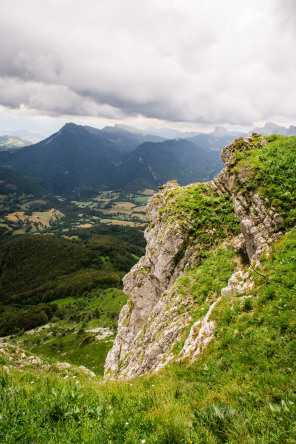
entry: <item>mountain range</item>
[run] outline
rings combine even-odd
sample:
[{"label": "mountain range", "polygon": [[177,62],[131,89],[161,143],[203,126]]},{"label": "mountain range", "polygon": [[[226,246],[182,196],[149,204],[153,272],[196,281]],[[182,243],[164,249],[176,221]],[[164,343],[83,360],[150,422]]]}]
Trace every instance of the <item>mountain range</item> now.
[{"label": "mountain range", "polygon": [[287,129],[287,127],[277,125],[271,122],[267,122],[264,126],[265,127],[257,127],[252,130],[252,132],[261,133],[259,134],[265,135],[269,135],[273,134],[285,136],[296,136],[296,126],[294,125],[290,125]]},{"label": "mountain range", "polygon": [[118,166],[117,171],[111,184],[113,188],[122,188],[128,186],[134,188],[144,188],[146,187],[155,188],[172,179],[176,179],[180,185],[185,185],[197,181],[207,181],[216,175],[222,168],[222,162],[218,153],[204,150],[187,140],[183,139],[175,139],[156,143],[146,142],[138,147],[132,152],[124,157],[122,161]]},{"label": "mountain range", "polygon": [[[222,127],[216,127],[212,133],[183,133],[177,130],[164,131],[158,130],[158,134],[123,125],[108,126],[100,130],[96,128],[67,123],[56,133],[38,143],[15,150],[6,150],[0,153],[0,167],[8,168],[14,170],[37,183],[53,194],[67,196],[92,194],[99,189],[111,189],[126,188],[134,191],[144,188],[156,188],[169,180],[176,179],[182,186],[193,182],[210,180],[223,168],[219,152],[223,147],[244,134],[239,132],[231,132]],[[286,128],[268,122],[263,128],[256,128],[252,131],[264,134],[275,134],[296,135],[296,126]],[[169,140],[159,134],[174,134],[183,136]]]}]

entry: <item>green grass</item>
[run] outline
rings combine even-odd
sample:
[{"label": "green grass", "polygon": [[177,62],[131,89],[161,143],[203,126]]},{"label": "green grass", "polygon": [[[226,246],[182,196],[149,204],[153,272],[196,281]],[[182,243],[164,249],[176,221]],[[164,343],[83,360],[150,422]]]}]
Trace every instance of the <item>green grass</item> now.
[{"label": "green grass", "polygon": [[[125,382],[108,382],[103,385],[101,379],[90,379],[78,373],[75,382],[71,376],[76,370],[72,368],[68,378],[64,380],[67,370],[59,374],[54,369],[47,371],[31,369],[0,371],[1,396],[0,403],[0,429],[2,442],[75,443],[140,443],[143,439],[153,444],[190,443],[269,443],[278,444],[293,443],[296,435],[296,385],[295,336],[296,228],[273,245],[270,256],[261,258],[269,283],[254,273],[255,284],[250,304],[235,294],[224,297],[213,311],[212,317],[217,323],[214,339],[195,363],[173,364],[156,376],[141,378]],[[219,251],[206,261],[214,277],[216,267],[217,276],[222,286],[228,265],[222,265],[224,253],[229,265],[233,261],[231,250]],[[201,284],[200,302],[206,303],[202,294],[208,290],[206,267],[201,275],[195,275]],[[2,358],[2,364],[9,365],[7,358]]]},{"label": "green grass", "polygon": [[[95,339],[95,333],[87,333],[83,330],[77,333],[71,331],[71,326],[57,327],[53,329],[55,336],[50,335],[48,331],[43,335],[35,335],[33,342],[29,340],[23,342],[23,346],[29,349],[32,353],[37,355],[41,358],[55,360],[59,362],[66,362],[78,366],[82,365],[93,371],[98,375],[103,375],[104,371],[104,363],[108,352],[113,345],[114,335],[111,342],[110,337],[105,340],[99,340]],[[42,343],[42,336],[45,338]],[[39,343],[40,338],[41,342]]]},{"label": "green grass", "polygon": [[294,225],[296,218],[296,177],[295,173],[296,159],[296,137],[270,136],[268,145],[265,147],[260,147],[260,143],[254,137],[254,149],[243,152],[238,151],[236,154],[236,164],[231,166],[232,171],[235,175],[234,189],[241,189],[245,191],[252,189],[257,190],[262,197],[269,199],[269,205],[275,207],[280,214],[284,216],[283,228],[288,228]]},{"label": "green grass", "polygon": [[135,202],[139,203],[144,204],[146,205],[148,201],[151,196],[139,196],[134,198]]},{"label": "green grass", "polygon": [[[50,328],[43,329],[33,334],[24,334],[16,336],[11,342],[39,356],[43,359],[53,359],[60,362],[65,361],[77,366],[83,365],[93,371],[98,375],[102,375],[104,371],[104,363],[108,352],[112,346],[117,326],[118,315],[122,307],[127,302],[127,297],[120,289],[108,289],[94,292],[83,298],[67,298],[57,300],[58,306],[55,316],[50,324]],[[113,335],[101,340],[96,339],[97,333],[87,331],[98,327],[107,328],[113,332]],[[60,321],[56,316],[63,317]]]},{"label": "green grass", "polygon": [[210,252],[208,256],[201,265],[186,272],[178,279],[176,289],[179,294],[189,294],[193,297],[194,303],[194,308],[191,313],[192,317],[192,323],[203,317],[209,308],[212,302],[214,302],[220,294],[222,288],[227,286],[228,279],[235,270],[239,258],[235,256],[235,251],[231,247],[226,248],[218,248]]},{"label": "green grass", "polygon": [[167,191],[166,201],[166,205],[158,211],[167,220],[178,221],[180,226],[186,228],[189,220],[191,221],[189,233],[189,244],[194,244],[196,248],[196,258],[201,262],[212,248],[220,243],[222,239],[235,235],[239,233],[239,223],[234,214],[234,210],[231,197],[227,195],[220,195],[207,184],[194,184],[183,188],[178,188],[172,191]]},{"label": "green grass", "polygon": [[59,309],[60,308],[63,307],[67,305],[72,304],[76,301],[76,298],[72,297],[68,297],[66,298],[53,300],[52,303],[57,305]]}]

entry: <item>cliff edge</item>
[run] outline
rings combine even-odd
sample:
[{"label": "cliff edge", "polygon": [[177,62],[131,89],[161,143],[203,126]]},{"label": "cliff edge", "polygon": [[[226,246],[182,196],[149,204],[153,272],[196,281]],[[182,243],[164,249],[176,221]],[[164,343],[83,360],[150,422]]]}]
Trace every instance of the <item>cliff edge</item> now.
[{"label": "cliff edge", "polygon": [[277,194],[270,168],[270,160],[276,151],[275,144],[280,142],[281,138],[265,138],[255,133],[251,136],[238,139],[223,149],[221,155],[226,167],[212,182],[181,187],[174,181],[168,182],[148,202],[147,211],[152,221],[144,233],[147,241],[146,253],[124,278],[124,292],[131,298],[120,313],[117,335],[114,344],[107,357],[105,365],[105,378],[127,379],[158,371],[170,362],[184,359],[195,360],[214,336],[216,324],[213,314],[214,309],[226,295],[235,294],[242,298],[248,298],[252,293],[254,273],[264,275],[259,259],[263,253],[268,254],[269,245],[280,236],[282,231],[295,224],[295,217],[290,214],[291,204],[285,205]]}]

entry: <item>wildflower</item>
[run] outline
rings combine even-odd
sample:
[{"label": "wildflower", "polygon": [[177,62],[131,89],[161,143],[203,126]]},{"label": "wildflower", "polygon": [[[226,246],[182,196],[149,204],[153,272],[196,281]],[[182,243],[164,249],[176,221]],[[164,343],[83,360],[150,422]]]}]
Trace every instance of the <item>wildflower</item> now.
[{"label": "wildflower", "polygon": [[76,381],[76,384],[80,383],[78,382],[80,381]]},{"label": "wildflower", "polygon": [[34,384],[34,381],[31,381],[31,384]]},{"label": "wildflower", "polygon": [[77,377],[74,375],[73,378],[74,379]]},{"label": "wildflower", "polygon": [[146,444],[144,443],[146,442],[144,438],[141,442],[142,444]]},{"label": "wildflower", "polygon": [[7,396],[7,399],[10,400],[11,399],[10,396]]},{"label": "wildflower", "polygon": [[43,413],[44,412],[42,408],[40,411],[40,413]]},{"label": "wildflower", "polygon": [[125,425],[129,425],[128,421],[127,423],[126,421]]},{"label": "wildflower", "polygon": [[70,375],[66,375],[63,379],[67,379],[69,376]]}]

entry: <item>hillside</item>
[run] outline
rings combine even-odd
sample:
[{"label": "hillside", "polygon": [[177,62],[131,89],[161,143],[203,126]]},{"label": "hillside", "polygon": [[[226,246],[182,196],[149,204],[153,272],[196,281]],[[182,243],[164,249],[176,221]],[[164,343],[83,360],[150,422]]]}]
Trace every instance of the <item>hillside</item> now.
[{"label": "hillside", "polygon": [[169,180],[175,179],[182,185],[194,182],[197,180],[204,181],[213,178],[222,168],[222,163],[218,152],[208,152],[183,139],[176,139],[157,143],[147,142],[141,145],[130,154],[124,157],[118,167],[118,170],[111,184],[112,188],[117,188],[129,186],[135,188],[156,188]]},{"label": "hillside", "polygon": [[83,296],[94,290],[121,286],[121,279],[124,273],[128,271],[142,253],[143,249],[139,247],[109,235],[99,235],[88,238],[84,246],[62,239],[58,239],[53,236],[40,235],[38,236],[23,236],[0,245],[0,304],[1,308],[0,319],[0,335],[6,335],[22,329],[26,330],[46,323],[48,319],[52,317],[55,311],[48,303],[59,298]]},{"label": "hillside", "polygon": [[260,443],[287,444],[295,441],[296,400],[295,327],[296,238],[295,225],[296,216],[295,171],[296,139],[276,136],[265,138],[255,134],[244,139],[239,139],[223,149],[222,157],[226,167],[212,182],[181,187],[175,182],[167,183],[148,203],[151,222],[145,233],[147,241],[146,253],[124,278],[125,291],[129,298],[119,317],[117,336],[107,358],[105,368],[106,381],[92,376],[73,366],[62,366],[51,360],[40,362],[12,345],[3,345],[0,351],[4,367],[0,370],[2,389],[0,426],[5,440],[16,442],[92,442],[173,444],[186,443]]},{"label": "hillside", "polygon": [[35,198],[39,198],[45,195],[46,191],[41,187],[37,184],[32,181],[13,171],[5,168],[0,168],[0,194],[6,196],[13,195],[16,197],[23,195],[31,195]]},{"label": "hillside", "polygon": [[113,127],[109,126],[104,127],[101,132],[106,138],[111,139],[121,146],[125,148],[126,152],[130,152],[134,150],[138,146],[145,142],[159,142],[165,140],[165,138],[149,133],[150,132],[140,130],[136,128],[125,125],[116,124]]},{"label": "hillside", "polygon": [[22,174],[38,183],[52,193],[60,195],[66,195],[75,192],[75,189],[86,188],[98,188],[104,184],[110,175],[114,173],[115,169],[115,163],[121,158],[121,151],[117,144],[101,136],[99,132],[90,132],[84,127],[72,124],[66,124],[61,130],[43,141],[14,153],[0,154],[0,161],[2,165],[11,167]]},{"label": "hillside", "polygon": [[61,204],[55,197],[51,195],[41,186],[10,169],[0,168],[0,244],[18,235],[28,233],[38,232],[38,230],[48,230],[52,227],[65,216],[63,212],[66,207],[61,208]]},{"label": "hillside", "polygon": [[13,151],[22,148],[31,144],[32,143],[28,141],[16,136],[12,136],[4,135],[0,137],[0,151]]},{"label": "hillside", "polygon": [[238,132],[236,135],[233,133],[229,133],[226,131],[219,131],[219,128],[211,133],[204,133],[188,138],[187,140],[206,150],[216,151],[220,152],[223,147],[227,145],[233,141],[235,137],[239,137],[240,135]]},{"label": "hillside", "polygon": [[159,137],[143,133],[134,133],[118,127],[107,127],[101,130],[95,128],[68,123],[58,132],[38,143],[13,153],[9,152],[0,153],[0,165],[14,169],[28,178],[33,180],[54,194],[62,195],[79,194],[82,189],[97,189],[108,183],[110,177],[116,173],[116,165],[125,153],[130,152],[146,140],[163,140]]}]

